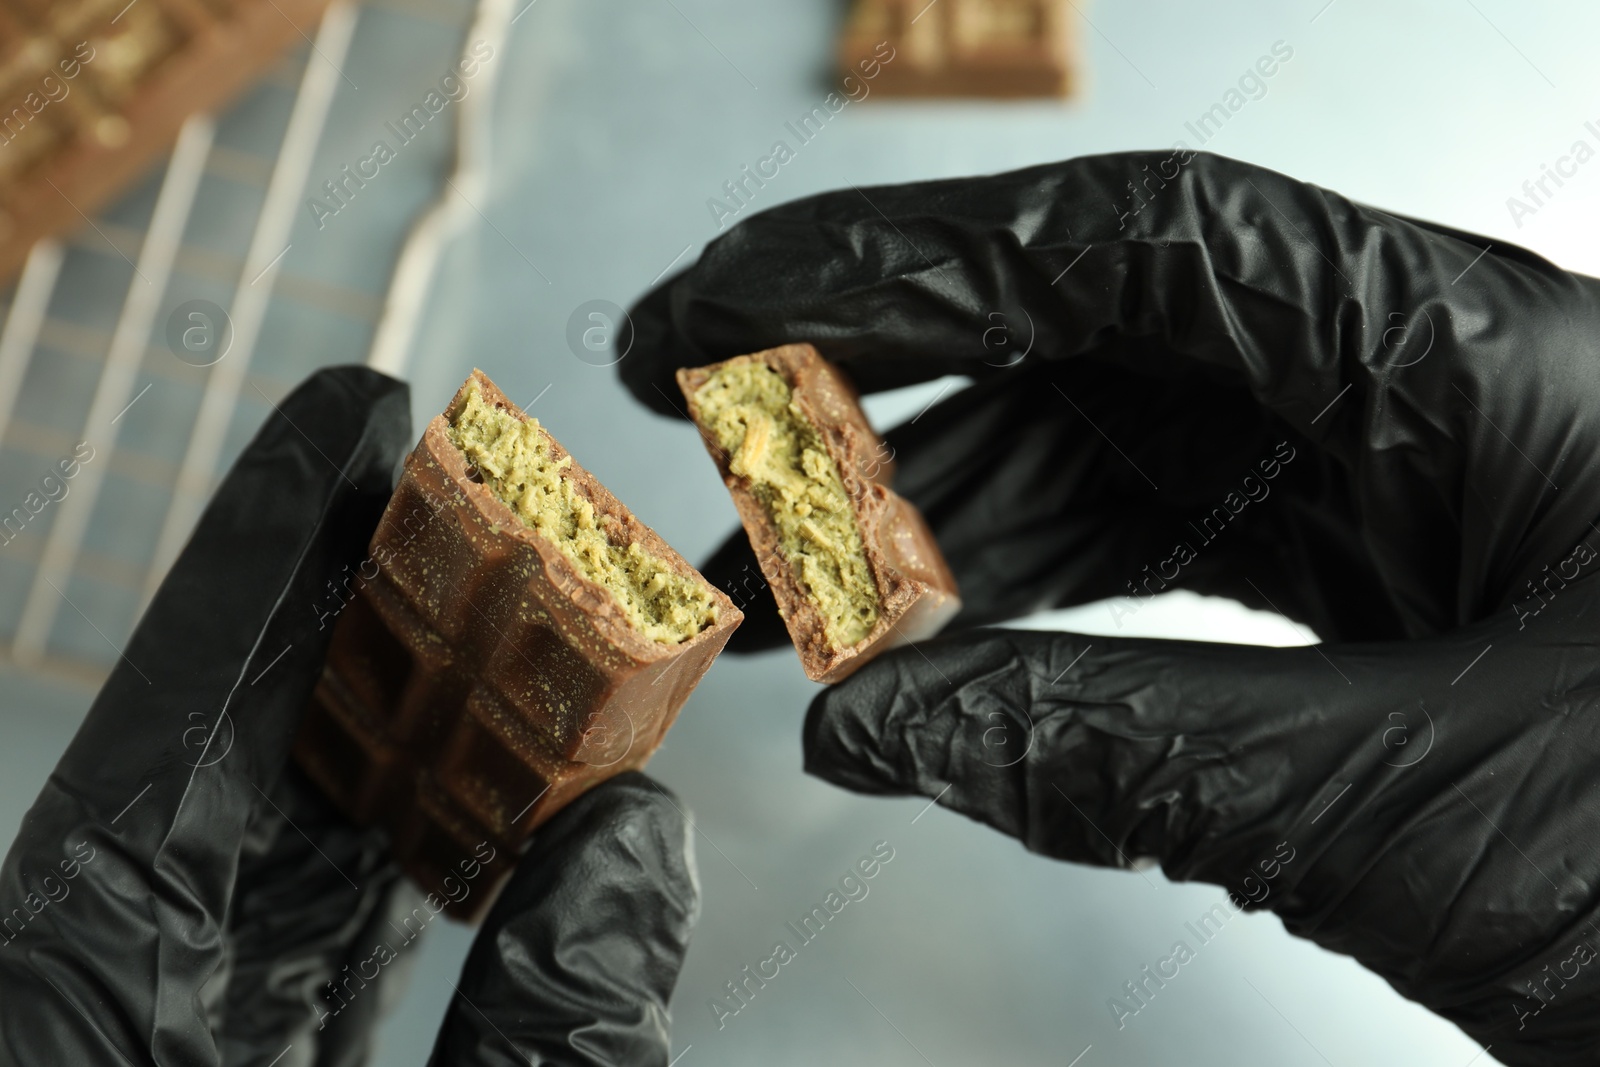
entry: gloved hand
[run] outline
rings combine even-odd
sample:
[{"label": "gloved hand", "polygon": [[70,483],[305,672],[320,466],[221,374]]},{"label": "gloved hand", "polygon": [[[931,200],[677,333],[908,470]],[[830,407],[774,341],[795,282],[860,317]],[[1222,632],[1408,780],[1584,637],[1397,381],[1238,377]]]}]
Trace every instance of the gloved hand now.
[{"label": "gloved hand", "polygon": [[[0,870],[0,1063],[24,1065],[155,1064],[343,1067],[366,1062],[374,1023],[418,950],[406,939],[438,913],[393,867],[382,832],[349,826],[288,761],[290,743],[322,662],[332,627],[317,628],[327,581],[361,560],[411,438],[407,387],[363,368],[319,372],[284,401],[229,473],[19,832]],[[668,1063],[668,1002],[699,906],[686,818],[650,780],[634,773],[595,789],[557,815],[540,832],[483,925],[464,968],[431,1062],[450,1065]]]},{"label": "gloved hand", "polygon": [[[1386,213],[1257,167],[1181,150],[1093,157],[985,178],[836,192],[776,208],[736,226],[634,309],[635,353],[619,369],[636,397],[665,413],[677,409],[672,370],[786,342],[813,341],[869,391],[960,373],[973,382],[887,435],[898,463],[897,490],[923,508],[959,580],[966,607],[946,637],[884,656],[814,701],[804,727],[806,770],[859,792],[928,795],[1055,858],[1120,867],[1154,856],[1170,878],[1226,885],[1238,903],[1275,910],[1289,931],[1357,959],[1515,1065],[1600,1063],[1600,715],[1600,530],[1600,286],[1511,246]],[[1036,610],[1111,597],[1118,618],[1164,588],[1185,588],[1283,612],[1331,643],[1288,649],[972,629]],[[713,581],[728,582],[753,560],[740,534],[706,568]],[[747,603],[746,633],[782,633]]]}]

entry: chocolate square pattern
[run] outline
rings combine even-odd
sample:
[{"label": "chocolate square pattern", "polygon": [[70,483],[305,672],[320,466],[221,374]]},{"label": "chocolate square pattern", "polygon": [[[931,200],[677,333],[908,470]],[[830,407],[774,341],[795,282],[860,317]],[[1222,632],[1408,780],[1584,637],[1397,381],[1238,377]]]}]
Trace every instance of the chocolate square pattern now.
[{"label": "chocolate square pattern", "polygon": [[351,819],[386,826],[401,867],[459,918],[480,919],[535,828],[583,791],[620,772],[642,767],[743,616],[732,602],[635,517],[480,372],[475,371],[404,463],[401,480],[370,543],[370,557],[334,587],[340,608],[328,659],[293,751],[301,767]]}]

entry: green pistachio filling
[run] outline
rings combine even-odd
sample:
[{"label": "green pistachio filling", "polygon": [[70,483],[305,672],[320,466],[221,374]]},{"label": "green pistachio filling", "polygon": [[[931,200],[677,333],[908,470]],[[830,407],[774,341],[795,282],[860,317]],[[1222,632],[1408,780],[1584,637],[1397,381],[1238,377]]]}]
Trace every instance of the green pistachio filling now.
[{"label": "green pistachio filling", "polygon": [[526,524],[556,546],[574,565],[582,576],[610,591],[634,629],[649,639],[663,643],[682,643],[716,622],[717,610],[709,592],[702,584],[684,576],[636,542],[618,546],[607,539],[593,505],[565,474],[572,464],[570,455],[556,461],[536,418],[523,419],[486,401],[474,380],[462,410],[451,420],[449,437],[478,472],[484,484]]},{"label": "green pistachio filling", "polygon": [[878,619],[878,594],[856,519],[835,461],[827,452],[816,428],[800,411],[784,378],[760,360],[733,361],[713,373],[694,395],[701,421],[728,455],[731,472],[749,481],[750,491],[764,508],[778,535],[780,553],[797,574],[823,619],[826,636],[837,648],[851,647],[867,637]]}]

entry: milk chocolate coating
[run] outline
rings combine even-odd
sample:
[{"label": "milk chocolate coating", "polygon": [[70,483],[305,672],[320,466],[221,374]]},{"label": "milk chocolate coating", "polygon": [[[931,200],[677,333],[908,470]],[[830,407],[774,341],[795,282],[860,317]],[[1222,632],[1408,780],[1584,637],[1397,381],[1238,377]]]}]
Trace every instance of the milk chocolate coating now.
[{"label": "milk chocolate coating", "polygon": [[[676,381],[728,488],[809,679],[829,684],[841,681],[883,651],[935,635],[961,608],[956,582],[920,512],[888,487],[892,474],[892,457],[864,416],[855,387],[811,345],[795,343],[708,366],[678,370]],[[836,464],[855,515],[878,594],[878,620],[866,637],[851,647],[835,648],[827,637],[823,617],[779,547],[779,537],[763,504],[752,493],[748,479],[731,473],[728,456],[703,424],[694,395],[718,369],[741,360],[761,360],[790,385],[793,403],[815,427],[826,451]]]},{"label": "milk chocolate coating", "polygon": [[[950,3],[936,7],[924,0],[855,0],[840,38],[837,55],[841,73],[872,81],[872,92],[894,96],[1014,98],[1064,96],[1073,92],[1078,78],[1078,34],[1071,0],[1034,0],[1010,8],[1021,19],[998,32]],[[1002,6],[982,3],[978,8]]]},{"label": "milk chocolate coating", "polygon": [[[470,379],[404,463],[401,480],[370,543],[371,556],[345,583],[354,592],[337,621],[326,664],[295,745],[296,760],[352,820],[386,825],[397,860],[423,888],[437,894],[456,917],[480,918],[532,830],[585,790],[617,773],[642,767],[743,616],[738,608],[574,462],[568,469],[572,482],[592,503],[612,544],[637,543],[678,573],[705,586],[716,605],[716,623],[680,644],[664,644],[637,634],[611,592],[583,577],[557,546],[534,531],[477,479],[448,435],[449,417],[465,403]],[[486,376],[473,372],[487,402],[521,415]],[[553,461],[568,455],[548,434]]]}]

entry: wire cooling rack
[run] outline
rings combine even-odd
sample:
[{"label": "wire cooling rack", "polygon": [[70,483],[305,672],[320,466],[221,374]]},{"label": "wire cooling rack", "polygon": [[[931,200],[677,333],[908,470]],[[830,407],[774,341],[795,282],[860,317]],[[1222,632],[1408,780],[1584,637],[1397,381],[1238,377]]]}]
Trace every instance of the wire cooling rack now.
[{"label": "wire cooling rack", "polygon": [[[361,361],[404,377],[412,335],[441,250],[485,196],[488,104],[499,67],[482,57],[503,53],[512,0],[335,0],[305,46],[221,116],[195,115],[185,121],[171,155],[124,197],[71,234],[34,244],[0,314],[0,625],[7,660],[23,669],[98,684],[113,665],[144,606],[185,542],[215,485],[275,403],[316,367]],[[373,161],[378,140],[390,145],[390,159]]]}]

